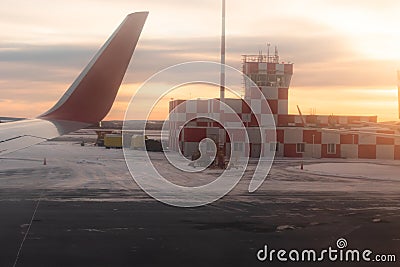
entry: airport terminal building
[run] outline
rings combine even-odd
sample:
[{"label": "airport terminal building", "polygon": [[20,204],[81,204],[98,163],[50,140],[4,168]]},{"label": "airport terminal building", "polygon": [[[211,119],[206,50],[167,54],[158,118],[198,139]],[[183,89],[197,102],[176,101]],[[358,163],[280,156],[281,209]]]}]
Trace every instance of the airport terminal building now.
[{"label": "airport terminal building", "polygon": [[[400,138],[396,138],[394,130],[384,128],[377,124],[377,116],[356,116],[314,115],[289,114],[288,109],[289,101],[288,97],[291,78],[293,74],[293,64],[279,62],[279,55],[243,55],[243,74],[247,75],[254,83],[252,84],[244,83],[245,91],[244,100],[227,98],[223,101],[232,108],[241,119],[246,128],[249,139],[249,151],[245,151],[240,142],[230,145],[229,138],[221,125],[209,119],[194,117],[216,111],[215,103],[211,100],[172,100],[169,104],[170,141],[169,146],[171,150],[179,151],[188,158],[198,149],[199,142],[205,138],[210,138],[220,147],[224,150],[226,156],[231,154],[231,148],[251,157],[258,157],[267,155],[268,150],[274,150],[277,157],[310,158],[347,158],[400,160]],[[276,127],[275,138],[269,138],[268,130],[261,130],[272,112]],[[260,91],[269,104],[270,110],[264,110],[260,104],[261,99]],[[264,151],[261,150],[261,140],[265,140]],[[259,89],[253,88],[255,83]],[[263,139],[260,135],[260,131],[264,135]],[[251,104],[251,110],[247,104]]]}]

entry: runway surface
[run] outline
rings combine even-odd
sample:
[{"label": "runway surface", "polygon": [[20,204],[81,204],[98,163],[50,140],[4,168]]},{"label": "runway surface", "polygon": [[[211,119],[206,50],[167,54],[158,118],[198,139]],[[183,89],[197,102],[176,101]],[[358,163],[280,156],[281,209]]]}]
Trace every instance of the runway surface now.
[{"label": "runway surface", "polygon": [[[353,169],[359,166],[376,170],[384,166],[391,170],[397,170],[400,166],[395,162],[338,161],[315,160],[305,161],[305,170],[299,170],[300,161],[279,159],[274,164],[270,174],[260,189],[252,194],[245,192],[251,175],[247,173],[238,186],[224,198],[204,207],[186,209],[168,206],[150,198],[134,183],[125,164],[121,150],[108,150],[96,147],[81,147],[78,143],[53,141],[16,152],[0,160],[0,266],[311,266],[343,266],[344,262],[311,263],[307,262],[285,263],[276,260],[272,262],[260,262],[255,255],[265,245],[274,249],[323,249],[330,246],[335,247],[338,238],[346,238],[349,248],[370,249],[376,253],[397,255],[397,263],[367,263],[347,262],[344,266],[397,266],[400,255],[400,178],[394,173],[392,179],[386,170],[384,179],[374,175],[335,172],[329,173],[330,169],[346,168],[346,164]],[[213,171],[188,177],[167,166],[159,154],[153,153],[156,165],[163,167],[165,172],[171,174],[171,180],[184,184],[212,179],[219,171]],[[327,167],[314,167],[321,163],[331,165]],[[42,165],[45,157],[47,165]]]}]

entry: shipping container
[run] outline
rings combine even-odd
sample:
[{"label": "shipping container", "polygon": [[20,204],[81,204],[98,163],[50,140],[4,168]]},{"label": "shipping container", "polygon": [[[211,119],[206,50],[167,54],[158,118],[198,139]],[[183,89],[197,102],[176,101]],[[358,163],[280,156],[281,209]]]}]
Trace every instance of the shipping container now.
[{"label": "shipping container", "polygon": [[122,135],[120,134],[106,134],[104,137],[104,145],[107,149],[112,148],[122,148]]}]

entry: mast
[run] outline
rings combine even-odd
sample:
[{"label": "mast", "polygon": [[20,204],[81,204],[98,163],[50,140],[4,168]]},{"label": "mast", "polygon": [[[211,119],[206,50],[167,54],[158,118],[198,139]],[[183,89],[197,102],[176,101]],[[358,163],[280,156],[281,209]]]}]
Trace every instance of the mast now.
[{"label": "mast", "polygon": [[222,25],[221,44],[221,62],[220,85],[220,101],[223,102],[225,101],[225,0],[222,0]]}]

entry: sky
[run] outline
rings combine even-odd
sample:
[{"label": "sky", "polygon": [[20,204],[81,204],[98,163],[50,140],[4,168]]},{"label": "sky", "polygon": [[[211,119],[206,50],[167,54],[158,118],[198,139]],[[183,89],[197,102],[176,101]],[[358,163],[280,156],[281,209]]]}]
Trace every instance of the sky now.
[{"label": "sky", "polygon": [[[150,13],[115,103],[106,119],[123,119],[126,108],[133,94],[146,79],[162,69],[179,63],[196,60],[219,61],[221,0],[188,1],[184,0],[116,0],[112,1],[100,0],[39,0],[33,1],[1,0],[0,8],[0,116],[23,117],[34,117],[41,114],[56,102],[127,14],[136,11],[149,11]],[[378,115],[380,120],[396,120],[398,116],[396,72],[400,67],[400,0],[363,1],[325,0],[282,0],[278,1],[256,0],[241,1],[227,0],[226,32],[227,36],[227,64],[240,69],[242,54],[257,54],[259,50],[266,51],[266,43],[278,46],[281,60],[294,63],[294,73],[289,92],[289,112],[297,113],[296,105],[300,106],[304,114],[309,114],[313,108],[319,114]],[[196,95],[197,89],[186,88],[172,97],[188,98]],[[165,113],[159,109],[152,119],[164,119],[169,108],[165,100]],[[143,119],[141,113],[137,119]],[[218,96],[218,88],[214,90]]]}]

